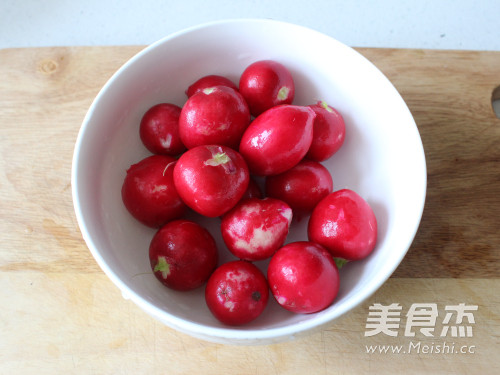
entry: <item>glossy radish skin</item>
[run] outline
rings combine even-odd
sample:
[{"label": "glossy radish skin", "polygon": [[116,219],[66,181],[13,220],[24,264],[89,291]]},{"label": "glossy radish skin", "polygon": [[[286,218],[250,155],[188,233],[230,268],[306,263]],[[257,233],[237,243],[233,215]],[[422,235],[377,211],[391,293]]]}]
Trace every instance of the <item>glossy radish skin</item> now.
[{"label": "glossy radish skin", "polygon": [[249,182],[249,175],[248,168],[242,156],[236,151],[226,146],[210,145],[196,147],[185,152],[176,163],[173,174],[175,186],[183,201],[193,210],[208,217],[217,217],[228,211],[236,205],[247,189]]},{"label": "glossy radish skin", "polygon": [[362,259],[369,255],[373,250],[376,244],[377,236],[377,221],[374,213],[371,207],[362,197],[352,190],[347,189],[343,189],[330,194],[317,204],[311,215],[308,225],[308,236],[310,240],[322,245],[336,258],[341,258],[347,260],[357,260]]},{"label": "glossy radish skin", "polygon": [[199,91],[201,91],[204,89],[216,86],[224,86],[229,87],[235,90],[238,90],[238,88],[232,81],[227,78],[223,76],[217,75],[209,75],[203,77],[199,79],[191,85],[188,88],[185,93],[188,97],[190,97]]},{"label": "glossy radish skin", "polygon": [[140,123],[140,138],[146,148],[154,154],[159,154],[175,156],[181,153],[186,149],[180,138],[179,131],[179,120],[181,108],[173,104],[167,103],[161,103],[150,108],[143,116]]},{"label": "glossy radish skin", "polygon": [[179,127],[180,137],[185,146],[189,149],[197,146],[214,144],[223,145],[234,148],[237,148],[242,135],[248,126],[251,118],[247,104],[241,95],[234,89],[224,86],[214,86],[202,90],[194,94],[187,100],[182,109],[179,120]]},{"label": "glossy radish skin", "polygon": [[343,118],[338,111],[323,101],[319,101],[317,104],[309,106],[314,110],[316,114],[313,127],[313,139],[309,150],[306,156],[308,158],[320,162],[329,158],[339,150],[343,144],[345,139],[345,123]]},{"label": "glossy radish skin", "polygon": [[163,284],[172,289],[183,291],[195,289],[203,285],[208,279],[217,266],[218,253],[215,241],[208,231],[196,223],[186,220],[174,220],[161,227],[151,241],[149,251],[150,264],[156,278]]},{"label": "glossy radish skin", "polygon": [[295,313],[312,313],[320,311],[330,306],[337,295],[339,288],[339,275],[337,267],[333,259],[326,249],[319,245],[312,242],[302,241],[288,244],[278,250],[272,257],[267,270],[267,278],[272,293],[277,302],[284,308]]},{"label": "glossy radish skin", "polygon": [[287,105],[283,105],[269,109],[254,120],[246,130],[242,137],[239,150],[247,162],[250,171],[256,175],[265,176],[279,174],[297,165],[307,153],[312,141],[312,130],[315,113],[310,107]]},{"label": "glossy radish skin", "polygon": [[278,175],[267,177],[265,185],[267,196],[278,198],[284,201],[294,210],[309,212],[313,210],[317,203],[333,191],[333,181],[330,172],[321,164],[317,162],[309,160],[303,160],[294,167]]},{"label": "glossy radish skin", "polygon": [[256,319],[264,310],[268,302],[269,296],[269,288],[264,274],[253,264],[246,261],[239,260],[226,263],[217,268],[213,273],[209,279],[205,291],[205,299],[208,307],[212,314],[220,321],[225,324],[234,326],[248,323]]},{"label": "glossy radish skin", "polygon": [[250,198],[242,201],[234,208],[223,216],[221,226],[221,230],[223,239],[226,245],[233,255],[243,260],[254,261],[266,259],[272,256],[284,243],[288,234],[290,225],[292,220],[292,210],[287,204],[280,200],[272,198],[259,199],[257,198]]},{"label": "glossy radish skin", "polygon": [[186,207],[179,195],[175,187],[173,179],[173,171],[176,160],[170,156],[160,155],[153,155],[142,160],[129,168],[123,183],[121,192],[124,205],[134,218],[149,227],[158,228],[171,220],[176,219],[181,217],[185,211]]},{"label": "glossy radish skin", "polygon": [[249,106],[251,114],[256,117],[265,111],[275,106],[283,104],[292,104],[295,93],[295,87],[292,75],[286,67],[280,63],[270,60],[263,60],[254,63],[248,66],[241,75],[239,83],[239,89]]}]

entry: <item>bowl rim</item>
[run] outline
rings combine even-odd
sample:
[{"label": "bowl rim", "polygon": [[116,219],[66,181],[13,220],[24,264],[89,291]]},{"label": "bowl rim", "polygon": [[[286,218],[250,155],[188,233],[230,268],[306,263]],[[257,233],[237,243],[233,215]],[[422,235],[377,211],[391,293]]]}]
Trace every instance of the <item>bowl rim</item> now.
[{"label": "bowl rim", "polygon": [[[185,28],[167,35],[142,49],[129,59],[111,76],[100,90],[92,102],[83,120],[77,136],[72,159],[71,181],[73,205],[78,225],[87,246],[96,261],[105,274],[121,291],[124,298],[130,299],[145,311],[168,326],[195,337],[201,338],[209,341],[240,344],[263,343],[282,341],[329,324],[365,301],[372,295],[386,282],[402,261],[409,249],[419,228],[425,204],[427,185],[427,171],[425,153],[418,129],[410,110],[393,84],[373,63],[353,48],[344,44],[331,36],[305,26],[279,20],[258,18],[231,18],[203,23]],[[308,319],[285,326],[271,328],[255,329],[232,327],[212,327],[181,318],[165,311],[151,303],[129,288],[114,272],[101,255],[87,227],[80,203],[79,190],[78,165],[83,142],[87,127],[98,102],[120,74],[139,59],[162,44],[186,34],[213,27],[230,24],[257,24],[255,23],[280,25],[327,37],[344,48],[349,50],[374,68],[383,80],[387,81],[401,101],[413,122],[419,141],[419,158],[423,163],[422,175],[419,180],[421,184],[420,195],[415,197],[415,202],[419,208],[419,215],[415,217],[414,227],[406,245],[405,251],[401,251],[398,257],[393,259],[393,264],[389,272],[382,274],[377,274],[370,285],[359,292],[357,298],[346,301],[340,309],[335,310],[335,314],[322,314],[312,319]]]}]

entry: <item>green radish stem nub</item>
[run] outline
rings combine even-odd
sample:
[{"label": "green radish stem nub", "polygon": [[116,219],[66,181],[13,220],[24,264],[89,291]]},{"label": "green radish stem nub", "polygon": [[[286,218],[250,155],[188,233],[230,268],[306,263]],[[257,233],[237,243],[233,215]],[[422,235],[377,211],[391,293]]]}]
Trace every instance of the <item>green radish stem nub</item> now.
[{"label": "green radish stem nub", "polygon": [[233,161],[228,154],[224,152],[221,147],[217,147],[216,152],[212,147],[208,147],[212,153],[212,158],[205,161],[204,164],[208,166],[214,166],[212,167],[222,166],[227,174],[232,174],[236,172],[236,167]]},{"label": "green radish stem nub", "polygon": [[217,166],[223,164],[225,164],[231,161],[230,157],[224,152],[218,152],[217,154],[213,155],[214,156],[206,161],[205,160],[205,164],[211,166]]},{"label": "green radish stem nub", "polygon": [[210,87],[203,89],[203,93],[207,95],[208,95],[214,92],[216,88],[214,87]]},{"label": "green radish stem nub", "polygon": [[166,260],[166,258],[164,257],[158,257],[158,262],[155,266],[153,271],[156,272],[161,272],[164,279],[166,279],[170,273],[170,266]]},{"label": "green radish stem nub", "polygon": [[348,260],[341,258],[334,258],[334,260],[336,264],[338,269],[341,269],[348,261]]},{"label": "green radish stem nub", "polygon": [[333,111],[328,105],[325,101],[321,101],[320,105],[329,112],[332,113],[333,113]]},{"label": "green radish stem nub", "polygon": [[278,91],[277,99],[281,101],[286,100],[288,97],[290,90],[288,87],[284,86]]}]

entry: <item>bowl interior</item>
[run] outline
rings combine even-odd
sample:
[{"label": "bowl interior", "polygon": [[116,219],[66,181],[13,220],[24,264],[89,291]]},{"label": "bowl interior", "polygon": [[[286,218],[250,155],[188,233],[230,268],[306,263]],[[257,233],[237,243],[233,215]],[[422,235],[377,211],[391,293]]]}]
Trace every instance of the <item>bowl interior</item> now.
[{"label": "bowl interior", "polygon": [[[213,23],[176,33],[148,47],[124,65],[101,90],[84,120],[75,149],[73,172],[73,192],[76,212],[83,236],[100,266],[122,291],[148,312],[167,324],[195,336],[215,341],[262,341],[286,338],[325,324],[349,310],[371,295],[392,273],[404,256],[412,241],[418,227],[425,198],[426,180],[425,159],[421,142],[415,123],[405,103],[390,82],[368,61],[352,49],[323,34],[299,26],[268,20],[241,20]],[[120,192],[127,167],[150,154],[141,143],[138,133],[139,120],[149,107],[160,102],[169,102],[182,106],[186,100],[185,89],[203,75],[218,74],[226,76],[236,83],[245,67],[260,59],[275,59],[291,69],[296,85],[295,104],[308,105],[322,99],[339,110],[346,122],[346,140],[340,151],[323,164],[331,171],[335,189],[351,188],[367,200],[374,210],[379,224],[379,236],[375,251],[364,260],[347,264],[341,271],[341,285],[339,295],[331,307],[317,314],[299,315],[290,313],[279,307],[272,298],[264,314],[251,324],[235,328],[222,325],[209,313],[204,301],[203,288],[187,293],[176,292],[163,287],[149,272],[148,246],[155,230],[144,227],[131,217],[122,204]],[[221,238],[218,219],[207,220],[198,217],[218,242],[222,262],[232,259]],[[307,216],[293,222],[287,242],[307,239]],[[267,262],[258,262],[264,270]]]}]

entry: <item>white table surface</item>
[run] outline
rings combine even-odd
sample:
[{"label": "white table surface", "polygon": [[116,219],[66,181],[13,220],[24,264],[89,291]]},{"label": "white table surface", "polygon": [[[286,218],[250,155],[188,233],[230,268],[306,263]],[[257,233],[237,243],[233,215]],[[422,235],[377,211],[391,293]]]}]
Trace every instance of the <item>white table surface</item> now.
[{"label": "white table surface", "polygon": [[317,1],[293,0],[204,0],[163,1],[157,0],[125,1],[88,0],[84,1],[56,0],[0,0],[0,48],[19,47],[85,45],[142,45],[149,44],[173,32],[202,23],[228,18],[270,18],[295,23],[315,29],[331,36],[348,45],[355,47],[381,47],[481,50],[500,50],[500,0],[422,0],[406,1],[391,0]]}]

